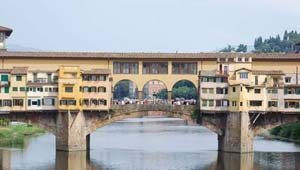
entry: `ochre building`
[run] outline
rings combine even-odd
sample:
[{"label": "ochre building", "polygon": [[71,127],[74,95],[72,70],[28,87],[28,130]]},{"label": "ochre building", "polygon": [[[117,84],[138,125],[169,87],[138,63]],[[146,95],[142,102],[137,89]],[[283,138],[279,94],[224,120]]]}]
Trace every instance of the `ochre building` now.
[{"label": "ochre building", "polygon": [[293,53],[287,54],[218,53],[93,53],[71,52],[11,52],[6,50],[5,39],[9,37],[13,30],[0,26],[0,112],[35,110],[109,110],[111,106],[114,86],[121,80],[130,80],[134,82],[138,90],[138,98],[142,99],[144,86],[150,81],[158,80],[164,83],[168,92],[168,99],[171,100],[172,87],[181,80],[187,80],[193,83],[198,91],[198,99],[201,111],[212,111],[279,111],[296,112],[300,111],[299,105],[300,101],[300,89],[298,71],[300,64],[300,54]]}]

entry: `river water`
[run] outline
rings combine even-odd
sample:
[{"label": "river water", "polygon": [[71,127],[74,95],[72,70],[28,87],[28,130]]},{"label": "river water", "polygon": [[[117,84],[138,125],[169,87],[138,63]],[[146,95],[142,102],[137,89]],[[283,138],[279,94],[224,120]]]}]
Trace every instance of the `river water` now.
[{"label": "river water", "polygon": [[257,137],[254,144],[255,152],[251,154],[240,154],[218,153],[217,148],[217,136],[205,128],[200,126],[187,126],[185,120],[170,118],[139,118],[135,119],[127,119],[123,121],[116,122],[100,129],[91,134],[91,152],[55,152],[55,137],[51,134],[47,134],[27,139],[24,149],[18,149],[0,148],[0,164],[3,169],[29,170],[42,169],[50,170],[54,169],[81,170],[87,169],[112,170],[216,170],[274,170],[285,169],[287,170],[300,169],[300,145],[286,142],[266,140],[260,137]]}]

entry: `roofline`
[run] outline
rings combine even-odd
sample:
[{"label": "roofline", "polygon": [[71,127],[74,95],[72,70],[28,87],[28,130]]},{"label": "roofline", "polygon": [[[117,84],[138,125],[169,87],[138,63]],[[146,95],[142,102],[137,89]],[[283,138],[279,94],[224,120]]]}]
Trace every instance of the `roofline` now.
[{"label": "roofline", "polygon": [[221,57],[221,58],[225,57],[229,58],[240,57],[252,57],[252,61],[268,61],[273,60],[271,61],[278,60],[283,61],[300,60],[300,54],[294,53],[290,53],[286,54],[282,53],[266,53],[262,54],[252,53],[141,53],[125,53],[95,52],[20,52],[4,51],[0,51],[0,58],[5,59],[9,58],[14,59],[20,59],[18,58],[27,59],[37,59],[35,58],[42,59],[93,59],[118,60],[118,59],[122,60],[126,59],[130,60],[137,59],[175,59],[206,60],[215,60]]}]

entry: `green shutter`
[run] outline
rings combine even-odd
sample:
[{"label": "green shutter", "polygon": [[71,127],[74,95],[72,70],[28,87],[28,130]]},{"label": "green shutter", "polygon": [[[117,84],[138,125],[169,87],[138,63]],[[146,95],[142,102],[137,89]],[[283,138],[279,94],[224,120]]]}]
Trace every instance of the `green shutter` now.
[{"label": "green shutter", "polygon": [[295,108],[299,108],[299,102],[296,102],[295,104]]},{"label": "green shutter", "polygon": [[39,98],[37,101],[38,106],[42,105],[41,104],[41,102]]},{"label": "green shutter", "polygon": [[28,106],[31,106],[31,99],[28,99]]},{"label": "green shutter", "polygon": [[278,107],[278,101],[275,102],[275,107]]},{"label": "green shutter", "polygon": [[8,81],[8,75],[1,75],[1,81]]},{"label": "green shutter", "polygon": [[53,107],[55,104],[55,99],[53,97],[52,102]]},{"label": "green shutter", "polygon": [[300,88],[296,88],[296,90],[295,88],[296,94],[300,94]]},{"label": "green shutter", "polygon": [[271,107],[271,103],[272,104],[270,100],[268,103],[268,107]]},{"label": "green shutter", "polygon": [[288,88],[284,88],[284,94],[288,94]]},{"label": "green shutter", "polygon": [[288,102],[285,102],[285,108],[288,108]]},{"label": "green shutter", "polygon": [[9,93],[9,87],[5,86],[4,89],[4,93]]}]

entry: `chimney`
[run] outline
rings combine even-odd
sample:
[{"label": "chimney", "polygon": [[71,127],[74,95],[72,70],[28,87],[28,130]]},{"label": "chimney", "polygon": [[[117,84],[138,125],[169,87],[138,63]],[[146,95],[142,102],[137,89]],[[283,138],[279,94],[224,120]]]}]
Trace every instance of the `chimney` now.
[{"label": "chimney", "polygon": [[0,26],[0,51],[3,50],[7,51],[6,50],[6,42],[5,44],[6,39],[10,36],[13,30],[9,28]]}]

